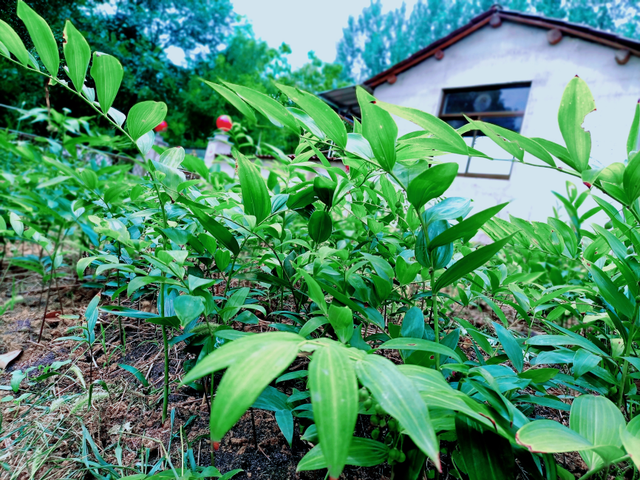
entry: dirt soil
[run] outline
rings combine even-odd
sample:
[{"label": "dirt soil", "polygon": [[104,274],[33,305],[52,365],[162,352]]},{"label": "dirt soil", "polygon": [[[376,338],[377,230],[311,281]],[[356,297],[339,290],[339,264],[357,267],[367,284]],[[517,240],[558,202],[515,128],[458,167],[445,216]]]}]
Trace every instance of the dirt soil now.
[{"label": "dirt soil", "polygon": [[[175,414],[173,430],[169,419],[161,423],[163,368],[161,328],[133,319],[123,319],[126,336],[126,352],[121,348],[116,317],[101,313],[96,331],[97,340],[90,355],[85,344],[57,339],[72,335],[81,336],[81,331],[68,329],[80,324],[87,305],[98,292],[96,288],[85,288],[70,271],[51,291],[41,342],[37,342],[45,310],[47,295],[38,278],[21,269],[9,269],[8,280],[0,286],[1,302],[11,299],[12,278],[20,278],[19,293],[24,299],[0,319],[0,354],[19,349],[22,354],[0,373],[0,385],[5,385],[4,400],[0,405],[5,424],[0,441],[0,461],[5,462],[14,473],[1,472],[0,478],[29,478],[32,457],[45,447],[43,439],[51,449],[34,478],[88,478],[83,464],[79,462],[83,442],[82,425],[86,428],[105,463],[118,466],[117,450],[120,450],[121,465],[131,467],[140,463],[141,455],[147,455],[146,463],[151,466],[171,441],[172,463],[180,466],[180,428],[184,426],[184,440],[192,447],[197,466],[211,465],[210,445],[208,437],[209,413],[208,398],[188,387],[176,388],[183,372],[183,362],[193,357],[177,346],[170,349],[170,375],[172,383],[168,409]],[[235,469],[244,470],[233,479],[292,479],[321,480],[325,475],[324,471],[296,472],[298,461],[314,446],[300,439],[300,426],[296,418],[292,448],[288,445],[271,411],[253,410],[244,415],[235,427],[225,436],[213,463],[223,473]],[[66,396],[82,397],[86,390],[72,372],[30,385],[23,379],[20,391],[15,394],[8,388],[14,371],[36,367],[29,375],[30,380],[60,362],[71,361],[60,370],[76,365],[87,387],[95,381],[94,396],[91,408],[75,408],[72,401],[47,414],[43,407],[53,410],[51,403]],[[390,478],[388,465],[369,468],[347,467],[341,479],[380,480]],[[145,377],[151,386],[146,389],[129,373],[118,367],[119,363],[135,366]],[[149,298],[134,307],[152,312],[153,302]],[[26,392],[32,392],[33,403],[14,401]],[[289,395],[296,381],[277,384]],[[251,329],[266,331],[269,323],[262,321]],[[106,352],[101,342],[100,324],[104,327]],[[140,472],[139,467],[134,471],[116,470],[125,474]],[[101,305],[108,304],[108,298],[102,297]],[[54,434],[48,437],[43,431],[47,429]],[[90,450],[90,460],[97,460]]]}]

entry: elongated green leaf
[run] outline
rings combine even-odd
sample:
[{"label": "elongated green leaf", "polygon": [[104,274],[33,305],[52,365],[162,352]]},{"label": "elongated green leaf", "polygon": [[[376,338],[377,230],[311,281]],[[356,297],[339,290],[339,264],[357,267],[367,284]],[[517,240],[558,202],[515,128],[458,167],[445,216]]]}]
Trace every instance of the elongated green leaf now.
[{"label": "elongated green leaf", "polygon": [[203,82],[212,88],[230,103],[244,116],[252,123],[256,123],[256,117],[254,111],[234,92],[228,89],[227,87],[211,82],[202,79]]},{"label": "elongated green leaf", "polygon": [[[571,429],[583,437],[592,444],[601,447],[620,447],[622,443],[620,432],[626,425],[624,418],[618,407],[605,397],[590,395],[582,395],[575,399],[572,405],[569,422]],[[614,458],[600,458],[603,453],[600,449],[598,453],[587,451],[578,451],[591,470],[598,468],[606,460],[613,460]],[[617,453],[615,451],[611,454],[616,458]]]},{"label": "elongated green leaf", "polygon": [[442,195],[449,187],[453,182],[456,177],[458,170],[458,163],[444,163],[428,168],[410,182],[407,191],[407,198],[412,205],[418,210],[429,201]]},{"label": "elongated green leaf", "polygon": [[580,337],[574,337],[562,335],[540,335],[529,338],[525,343],[532,346],[553,346],[576,345],[581,347],[595,354],[605,354],[600,349],[587,339]]},{"label": "elongated green leaf", "polygon": [[640,197],[640,152],[638,152],[630,159],[624,171],[623,178],[623,182],[624,190],[630,203],[633,203],[636,199]]},{"label": "elongated green leaf", "polygon": [[317,428],[319,440],[331,479],[338,479],[346,463],[349,449],[358,413],[358,384],[355,373],[353,361],[349,357],[345,348],[338,346],[329,346],[315,351],[309,365],[309,384],[314,416]]},{"label": "elongated green leaf", "polygon": [[295,119],[287,109],[274,99],[264,94],[247,87],[232,84],[223,82],[226,87],[235,92],[246,102],[267,118],[270,122],[279,127],[285,126],[295,133],[299,133],[300,129]]},{"label": "elongated green leaf", "polygon": [[188,372],[182,380],[181,384],[185,385],[217,371],[224,369],[246,357],[248,353],[265,348],[269,348],[270,343],[276,344],[280,342],[304,341],[304,338],[296,334],[288,332],[269,332],[262,334],[245,336],[233,341],[225,343],[224,345],[208,355],[196,364],[196,366]]},{"label": "elongated green leaf", "polygon": [[107,113],[113,104],[121,83],[124,74],[122,66],[116,57],[102,53],[94,52],[93,61],[90,73],[95,82],[98,99],[103,112]]},{"label": "elongated green leaf", "polygon": [[457,224],[447,229],[430,241],[428,248],[432,250],[437,247],[447,244],[461,238],[469,239],[477,233],[481,226],[494,216],[508,204],[506,201],[505,203],[489,208],[477,213]]},{"label": "elongated green leaf", "polygon": [[339,340],[343,343],[348,343],[354,333],[353,312],[349,307],[339,307],[333,304],[329,306],[328,317],[331,324]]},{"label": "elongated green leaf", "polygon": [[23,0],[18,0],[17,9],[17,16],[24,22],[27,29],[37,51],[43,63],[49,72],[54,78],[57,77],[60,62],[58,48],[52,32],[47,22],[32,9]]},{"label": "elongated green leaf", "polygon": [[383,169],[388,172],[392,171],[393,167],[396,162],[396,151],[395,147],[398,130],[395,122],[389,113],[373,105],[376,99],[360,87],[356,87],[357,98],[362,112],[362,131],[363,135],[370,145],[374,155]]},{"label": "elongated green leaf", "polygon": [[632,156],[632,152],[636,152],[640,151],[640,101],[636,105],[634,116],[627,140],[627,153],[629,160]]},{"label": "elongated green leaf", "polygon": [[139,276],[130,281],[127,288],[127,295],[129,296],[136,291],[144,286],[154,283],[163,284],[179,284],[176,280],[170,278],[159,276]]},{"label": "elongated green leaf", "polygon": [[580,172],[589,168],[589,160],[591,148],[591,138],[590,133],[584,130],[582,126],[586,116],[596,108],[594,99],[586,83],[576,75],[566,87],[563,94],[560,107],[558,114],[558,123],[574,167]]},{"label": "elongated green leaf", "polygon": [[[262,339],[263,345],[252,343],[251,350],[245,350],[242,356],[230,364],[219,385],[211,409],[210,429],[212,441],[217,442],[227,433],[259,396],[262,391],[291,364],[297,355],[299,347],[304,340],[298,334],[290,337]],[[250,337],[244,337],[232,343],[239,343]],[[264,336],[269,334],[261,334],[254,337]]]},{"label": "elongated green leaf", "polygon": [[308,287],[309,291],[309,296],[316,304],[325,315],[328,314],[327,306],[322,289],[318,283],[307,272],[300,268],[299,271],[303,277]]},{"label": "elongated green leaf", "polygon": [[347,132],[344,124],[338,115],[323,101],[317,97],[306,92],[295,88],[276,83],[276,86],[294,102],[300,106],[315,122],[320,129],[333,141],[342,148],[346,147],[347,141]]},{"label": "elongated green leaf", "polygon": [[537,420],[523,426],[518,431],[516,435],[517,443],[525,447],[533,453],[561,453],[589,449],[595,447],[591,442],[576,432],[557,422],[552,420]]},{"label": "elongated green leaf", "polygon": [[356,370],[361,383],[371,391],[375,399],[387,413],[397,420],[414,442],[434,463],[439,471],[441,468],[440,463],[438,441],[429,417],[429,413],[426,406],[414,384],[408,378],[404,376],[394,364],[385,358],[377,355],[370,355],[356,363]]},{"label": "elongated green leaf", "polygon": [[84,37],[68,19],[65,24],[63,35],[66,41],[63,45],[63,51],[68,69],[68,74],[77,92],[82,92],[85,78],[91,57],[91,50],[89,45]]},{"label": "elongated green leaf", "polygon": [[445,345],[418,338],[409,338],[399,337],[386,341],[377,348],[382,349],[413,350],[435,353],[450,357],[461,363],[462,363],[461,357],[452,349]]},{"label": "elongated green leaf", "polygon": [[533,137],[532,140],[533,140],[544,148],[548,152],[552,155],[560,160],[572,168],[577,169],[567,149],[564,147],[554,142],[545,139]]},{"label": "elongated green leaf", "polygon": [[[357,437],[353,437],[351,441],[347,456],[346,464],[355,466],[366,467],[370,467],[381,464],[388,459],[389,451],[389,447],[382,443],[371,439]],[[327,468],[327,464],[320,445],[315,445],[301,460],[297,466],[297,471],[306,471]]]},{"label": "elongated green leaf", "polygon": [[135,104],[129,111],[126,125],[128,130],[134,141],[151,131],[163,121],[167,112],[167,105],[163,102],[146,101]]},{"label": "elongated green leaf", "polygon": [[601,357],[598,356],[591,353],[586,350],[581,348],[576,353],[574,357],[573,364],[573,372],[574,378],[578,378],[583,375],[593,370],[601,361]]},{"label": "elongated green leaf", "polygon": [[377,100],[375,103],[376,106],[390,113],[410,121],[421,127],[426,131],[441,140],[445,142],[451,147],[449,151],[465,155],[468,155],[468,148],[465,142],[455,129],[445,122],[433,115],[416,109],[398,106]]},{"label": "elongated green leaf", "polygon": [[0,19],[0,42],[7,48],[9,52],[13,54],[20,63],[25,66],[28,66],[29,62],[29,53],[26,49],[22,41],[15,31],[11,27],[11,26]]},{"label": "elongated green leaf", "polygon": [[640,469],[640,437],[639,433],[640,425],[640,416],[636,416],[621,432],[621,438],[624,448],[636,467]]},{"label": "elongated green leaf", "polygon": [[515,233],[492,244],[481,247],[459,260],[442,275],[437,280],[433,290],[437,292],[468,274],[472,272],[477,268],[483,265],[505,246]]},{"label": "elongated green leaf", "polygon": [[470,480],[510,480],[515,478],[515,461],[511,444],[508,440],[488,429],[481,427],[463,415],[457,414],[455,420],[456,433],[466,469]]},{"label": "elongated green leaf", "polygon": [[[480,121],[481,120],[473,120],[465,115],[465,118],[468,122],[470,129],[478,129],[496,143],[496,144],[510,155],[522,161],[524,156],[524,150],[517,142],[498,133],[492,124]],[[513,138],[515,137],[511,136],[509,137]]]},{"label": "elongated green leaf", "polygon": [[149,384],[147,380],[144,376],[139,370],[132,366],[125,364],[118,364],[119,367],[127,371],[133,375],[143,386],[144,388],[149,387]]},{"label": "elongated green leaf", "polygon": [[240,247],[234,236],[230,233],[228,229],[218,222],[212,217],[207,215],[197,207],[190,205],[191,210],[202,225],[204,229],[219,241],[235,255],[238,255],[240,251]]},{"label": "elongated green leaf", "polygon": [[523,350],[510,332],[497,322],[493,322],[499,340],[502,345],[505,352],[518,372],[522,372],[523,366],[523,359],[524,355]]},{"label": "elongated green leaf", "polygon": [[630,319],[633,317],[635,309],[635,302],[628,299],[624,294],[620,292],[616,286],[602,270],[595,265],[591,265],[589,270],[596,284],[601,295],[616,311]]},{"label": "elongated green leaf", "polygon": [[265,182],[257,168],[243,155],[234,148],[233,153],[238,163],[238,173],[240,181],[242,193],[242,200],[246,214],[255,216],[258,224],[262,222],[271,212],[271,203],[268,191]]}]

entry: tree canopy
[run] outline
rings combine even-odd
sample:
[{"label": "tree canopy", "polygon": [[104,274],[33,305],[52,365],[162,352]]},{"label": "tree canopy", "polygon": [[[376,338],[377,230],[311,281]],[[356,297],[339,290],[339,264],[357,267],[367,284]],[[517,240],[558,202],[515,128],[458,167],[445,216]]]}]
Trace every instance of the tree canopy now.
[{"label": "tree canopy", "polygon": [[[384,13],[381,0],[372,0],[370,5],[364,9],[358,18],[350,17],[347,27],[343,29],[343,37],[338,44],[337,63],[344,66],[344,75],[355,81],[360,81],[378,73],[465,24],[473,17],[487,10],[495,4],[495,0],[419,0],[409,13],[404,3],[400,8]],[[547,16],[584,24],[632,38],[640,38],[640,8],[634,0],[505,0],[500,3],[504,8]]]}]

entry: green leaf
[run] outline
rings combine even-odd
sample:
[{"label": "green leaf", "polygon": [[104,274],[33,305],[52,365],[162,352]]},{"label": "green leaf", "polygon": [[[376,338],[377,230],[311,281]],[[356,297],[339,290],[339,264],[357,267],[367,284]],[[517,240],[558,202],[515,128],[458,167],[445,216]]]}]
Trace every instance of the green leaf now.
[{"label": "green leaf", "polygon": [[127,371],[133,375],[145,388],[149,387],[149,384],[147,380],[144,376],[139,370],[132,366],[125,364],[118,364],[119,367]]},{"label": "green leaf", "polygon": [[136,291],[141,288],[145,286],[154,283],[165,284],[179,284],[176,280],[170,278],[159,276],[138,276],[129,282],[127,289],[127,295],[129,296]]},{"label": "green leaf", "polygon": [[204,305],[203,298],[198,296],[182,295],[175,298],[173,301],[174,308],[177,316],[180,320],[181,326],[186,326],[188,323],[197,318],[203,313],[205,308]]},{"label": "green leaf", "polygon": [[0,41],[17,59],[25,68],[29,63],[29,54],[20,38],[12,28],[4,21],[0,20]]},{"label": "green leaf", "polygon": [[270,215],[271,211],[271,203],[266,184],[259,171],[247,158],[234,148],[233,154],[237,161],[238,165],[238,173],[240,181],[242,193],[242,200],[246,214],[255,216],[258,224]]},{"label": "green leaf", "polygon": [[616,286],[602,270],[595,265],[592,264],[589,270],[600,293],[605,300],[619,313],[630,319],[633,317],[635,310],[635,302],[628,299],[624,294],[620,292]]},{"label": "green leaf", "polygon": [[401,426],[422,452],[426,454],[434,463],[437,469],[441,471],[438,441],[429,417],[429,413],[426,406],[414,384],[407,377],[403,375],[395,365],[387,359],[378,355],[367,355],[365,359],[356,362],[356,370],[361,383],[370,390],[375,399],[387,413],[397,420]]},{"label": "green leaf", "polygon": [[27,29],[37,51],[43,63],[51,75],[55,78],[57,77],[60,62],[58,48],[52,32],[47,22],[32,9],[23,0],[18,0],[17,9],[17,16],[24,22]]},{"label": "green leaf", "polygon": [[627,141],[627,152],[628,158],[631,158],[633,152],[637,152],[640,151],[640,102],[637,102],[635,109],[634,118],[630,129]]},{"label": "green leaf", "polygon": [[297,134],[301,131],[295,119],[287,109],[274,99],[262,93],[246,87],[223,82],[226,87],[235,92],[246,102],[267,118],[270,122],[279,127],[285,126]]},{"label": "green leaf", "polygon": [[328,314],[327,304],[326,303],[324,293],[322,289],[318,283],[303,269],[299,269],[299,271],[303,277],[308,287],[309,291],[309,297],[315,302],[318,307],[325,315]]},{"label": "green leaf", "polygon": [[349,342],[354,332],[353,313],[351,309],[347,307],[339,307],[333,304],[329,306],[328,314],[328,318],[340,342],[345,343]]},{"label": "green leaf", "polygon": [[344,123],[336,113],[324,101],[309,93],[295,88],[276,83],[276,86],[294,102],[300,106],[315,122],[322,131],[341,148],[345,148],[347,143],[347,132]]},{"label": "green leaf", "polygon": [[481,247],[459,260],[442,275],[437,280],[433,290],[437,292],[475,270],[484,264],[503,248],[515,234],[512,234],[492,244]]},{"label": "green leaf", "polygon": [[462,363],[461,357],[452,349],[445,345],[426,340],[419,338],[409,338],[399,337],[386,341],[377,348],[382,349],[410,350],[417,351],[423,351],[435,353],[453,358],[458,362]]},{"label": "green leaf", "polygon": [[349,449],[358,414],[358,384],[354,369],[354,363],[349,357],[346,349],[341,346],[330,346],[315,350],[309,365],[309,385],[313,409],[314,419],[316,423],[319,440],[329,473],[330,478],[338,479],[346,463]]},{"label": "green leaf", "polygon": [[578,378],[583,375],[593,370],[601,361],[601,357],[598,356],[591,353],[586,350],[581,348],[575,354],[573,361],[573,374],[574,378]]},{"label": "green leaf", "polygon": [[636,467],[636,468],[640,469],[640,436],[638,431],[640,426],[640,416],[636,416],[621,432],[621,440],[624,448]]},{"label": "green leaf", "polygon": [[[276,337],[268,333],[240,338],[231,343],[241,351],[233,359],[218,386],[211,410],[210,430],[212,441],[219,442],[255,401],[263,390],[291,364],[296,357],[300,346],[304,339],[297,335]],[[257,341],[249,341],[253,337],[263,337]],[[225,344],[220,350],[225,349]]]},{"label": "green leaf", "polygon": [[418,210],[428,202],[433,199],[443,195],[456,178],[458,171],[458,163],[444,163],[428,168],[410,182],[407,191],[407,199]]},{"label": "green leaf", "polygon": [[153,129],[164,120],[167,112],[167,106],[164,102],[144,101],[136,104],[130,109],[127,120],[127,128],[134,141]]},{"label": "green leaf", "polygon": [[[371,467],[383,463],[388,459],[389,453],[389,447],[382,443],[371,439],[357,437],[353,437],[350,443],[347,457],[346,464],[361,467]],[[297,466],[297,471],[305,471],[323,469],[328,467],[320,445],[316,445],[301,459]]]},{"label": "green leaf", "polygon": [[496,322],[493,322],[495,330],[506,354],[509,359],[518,372],[522,372],[523,366],[523,360],[524,354],[522,349],[514,337],[512,333]]},{"label": "green leaf", "polygon": [[545,150],[575,170],[576,168],[567,149],[564,147],[554,142],[545,139],[539,138],[532,138],[535,142],[542,146]]},{"label": "green leaf", "polygon": [[589,168],[589,160],[591,148],[591,138],[590,133],[584,130],[582,126],[586,116],[596,108],[594,99],[586,83],[576,75],[566,87],[563,94],[560,107],[558,114],[558,123],[574,167],[580,172]]},{"label": "green leaf", "polygon": [[100,106],[103,112],[107,113],[112,106],[119,89],[124,74],[122,66],[116,57],[109,55],[95,52],[93,56],[93,61],[90,72],[95,84],[98,98]]},{"label": "green leaf", "polygon": [[477,233],[481,226],[494,216],[508,204],[506,201],[505,203],[489,208],[477,213],[444,231],[429,242],[429,251],[435,248],[449,243],[460,238],[470,239]]},{"label": "green leaf", "polygon": [[319,244],[327,240],[331,237],[333,226],[331,216],[328,212],[321,210],[316,210],[311,216],[308,223],[308,229],[310,237],[317,243]]},{"label": "green leaf", "polygon": [[245,117],[252,123],[256,123],[256,117],[254,111],[234,92],[230,90],[224,86],[214,83],[202,79],[203,82],[212,88],[230,103]]},{"label": "green leaf", "polygon": [[[626,425],[624,418],[618,407],[605,397],[590,395],[581,395],[574,400],[571,409],[569,423],[571,429],[583,437],[592,444],[599,447],[621,447],[622,443],[620,432]],[[601,458],[603,451],[598,450],[598,453],[589,451],[578,451],[591,471],[606,463],[615,458]],[[613,457],[617,455],[614,450]]]},{"label": "green leaf", "polygon": [[233,253],[236,257],[240,252],[240,247],[234,236],[230,233],[228,229],[218,222],[212,217],[207,215],[200,209],[189,204],[191,210],[206,231],[214,237]]},{"label": "green leaf", "polygon": [[518,431],[516,435],[517,443],[525,447],[533,453],[561,453],[589,449],[594,447],[592,443],[578,433],[555,421],[551,420],[537,420],[523,426]]},{"label": "green leaf", "polygon": [[397,281],[398,280],[401,285],[407,285],[413,282],[417,275],[421,269],[421,265],[416,262],[408,263],[402,256],[398,256],[396,262],[395,268]]},{"label": "green leaf", "polygon": [[468,155],[468,148],[465,142],[455,129],[445,122],[433,115],[416,109],[398,106],[377,100],[375,103],[376,106],[390,113],[410,121],[415,124],[423,128],[423,129],[437,138],[445,142],[451,147],[448,151],[465,155]]},{"label": "green leaf", "polygon": [[424,317],[422,310],[418,307],[412,307],[406,312],[402,322],[400,333],[402,337],[421,339],[423,336],[425,328]]},{"label": "green leaf", "polygon": [[470,480],[510,480],[516,477],[515,472],[515,462],[512,447],[508,440],[490,430],[480,426],[462,414],[458,413],[455,418],[456,433],[460,450],[462,454],[467,473]]},{"label": "green leaf", "polygon": [[640,197],[640,152],[638,152],[630,159],[624,171],[623,178],[623,187],[630,204]]},{"label": "green leaf", "polygon": [[362,114],[362,127],[363,135],[370,145],[374,155],[384,171],[391,172],[396,162],[396,152],[395,147],[398,131],[397,125],[389,113],[373,105],[376,99],[360,87],[356,87],[356,92],[358,101]]}]

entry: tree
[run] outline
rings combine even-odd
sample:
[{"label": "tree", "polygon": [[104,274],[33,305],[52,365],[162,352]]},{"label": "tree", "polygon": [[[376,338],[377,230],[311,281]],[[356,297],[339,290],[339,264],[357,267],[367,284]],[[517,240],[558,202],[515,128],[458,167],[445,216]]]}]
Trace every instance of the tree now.
[{"label": "tree", "polygon": [[[279,99],[281,94],[273,84],[273,79],[315,92],[346,84],[339,79],[343,66],[324,63],[312,54],[309,63],[294,72],[286,59],[291,50],[285,43],[279,48],[272,48],[256,38],[250,25],[238,19],[233,12],[230,0],[119,0],[107,4],[94,0],[71,2],[64,0],[26,0],[49,23],[60,46],[65,19],[70,19],[86,38],[93,49],[117,57],[127,73],[113,107],[126,113],[133,104],[145,100],[161,100],[167,103],[169,130],[163,135],[170,144],[204,147],[215,130],[215,119],[222,114],[238,115],[236,111],[214,91],[203,83],[202,79],[215,81],[219,79],[252,87]],[[48,94],[52,105],[67,105],[75,116],[92,115],[92,111],[74,95],[57,86],[46,86],[37,74],[22,71],[0,57],[0,81],[3,86],[3,99],[0,103],[29,108],[45,105]],[[286,145],[289,141],[281,129],[276,129],[263,119],[258,126],[250,126],[250,134],[257,140]],[[0,13],[22,37],[27,47],[35,53],[23,24],[15,14],[16,3],[10,0],[11,6],[0,6]],[[184,65],[177,65],[169,60],[166,52],[169,47],[182,48],[186,54]],[[0,108],[0,125],[13,125],[17,117],[10,111]],[[37,133],[46,134],[45,125],[32,126]]]},{"label": "tree", "polygon": [[[418,0],[408,17],[404,3],[399,9],[383,13],[381,0],[372,0],[370,5],[364,8],[357,20],[351,17],[339,43],[336,62],[344,66],[344,75],[350,77],[352,81],[361,81],[378,73],[465,24],[473,17],[488,9],[494,4],[494,0]],[[506,0],[501,4],[508,9],[533,13],[587,25],[633,38],[640,38],[638,23],[640,19],[640,9],[633,0],[613,0],[605,2],[598,0]]]}]

